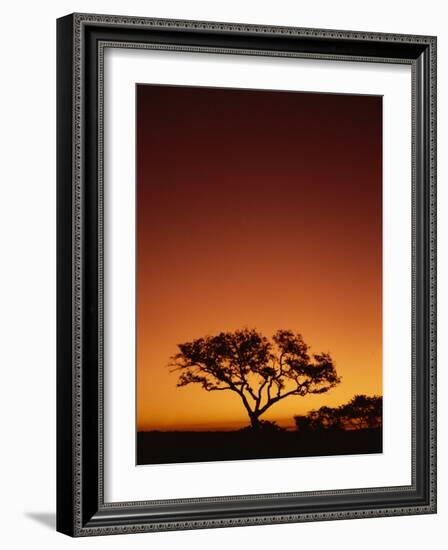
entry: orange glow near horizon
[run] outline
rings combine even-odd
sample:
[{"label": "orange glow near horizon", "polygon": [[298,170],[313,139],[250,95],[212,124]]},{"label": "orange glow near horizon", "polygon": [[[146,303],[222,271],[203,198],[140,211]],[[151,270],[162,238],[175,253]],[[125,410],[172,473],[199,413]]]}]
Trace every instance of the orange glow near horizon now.
[{"label": "orange glow near horizon", "polygon": [[292,427],[294,416],[324,405],[335,406],[349,401],[355,394],[382,395],[382,97],[139,85],[137,92],[137,430],[183,430],[230,429],[248,425],[248,417],[238,397],[232,392],[206,392],[198,386],[176,387],[177,375],[168,368],[169,359],[177,352],[177,344],[207,335],[246,327],[259,329],[267,338],[281,328],[300,332],[313,353],[331,352],[342,384],[324,394],[302,397],[293,396],[277,403],[261,418]]}]

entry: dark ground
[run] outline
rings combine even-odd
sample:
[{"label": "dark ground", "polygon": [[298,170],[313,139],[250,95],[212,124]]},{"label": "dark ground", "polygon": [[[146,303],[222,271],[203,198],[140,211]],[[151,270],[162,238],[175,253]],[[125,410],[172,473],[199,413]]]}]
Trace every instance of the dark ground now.
[{"label": "dark ground", "polygon": [[250,431],[210,432],[138,432],[137,437],[137,464],[151,464],[251,459],[296,457],[378,453],[382,453],[382,429],[371,429],[373,430],[333,431],[302,433],[291,431],[255,434]]}]

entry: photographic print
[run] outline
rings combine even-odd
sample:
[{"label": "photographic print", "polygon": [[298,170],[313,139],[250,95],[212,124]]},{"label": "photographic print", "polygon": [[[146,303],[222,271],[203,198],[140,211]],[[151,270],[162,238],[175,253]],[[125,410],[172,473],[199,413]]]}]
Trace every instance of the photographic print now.
[{"label": "photographic print", "polygon": [[137,203],[136,314],[137,407],[136,414],[137,465],[150,464],[375,453],[382,453],[382,100],[381,96],[138,84],[136,90]]}]

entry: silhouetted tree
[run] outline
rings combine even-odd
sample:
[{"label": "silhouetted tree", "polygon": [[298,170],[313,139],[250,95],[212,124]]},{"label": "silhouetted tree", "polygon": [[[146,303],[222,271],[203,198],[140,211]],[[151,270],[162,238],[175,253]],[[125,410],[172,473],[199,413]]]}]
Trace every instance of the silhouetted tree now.
[{"label": "silhouetted tree", "polygon": [[311,428],[314,430],[332,430],[341,429],[342,425],[341,420],[338,409],[333,408],[325,406],[322,406],[319,410],[310,412],[309,415],[311,422]]},{"label": "silhouetted tree", "polygon": [[254,329],[244,329],[233,332],[222,332],[215,336],[208,336],[178,345],[179,351],[172,359],[170,365],[180,373],[177,385],[181,387],[192,383],[201,385],[205,391],[231,391],[239,396],[248,415],[253,429],[260,429],[260,418],[268,409],[281,400],[291,396],[302,396],[327,392],[340,382],[332,359],[328,353],[310,355],[308,346],[300,335],[288,330],[279,330],[272,336],[272,342]]},{"label": "silhouetted tree", "polygon": [[309,414],[305,415],[298,415],[294,416],[294,420],[296,424],[296,427],[299,432],[306,432],[313,431],[314,429],[312,421]]},{"label": "silhouetted tree", "polygon": [[382,396],[377,396],[356,395],[347,403],[335,408],[324,406],[317,410],[312,410],[306,415],[300,415],[294,416],[295,423],[298,431],[313,431],[326,430],[349,429],[369,429],[381,427],[382,423]]},{"label": "silhouetted tree", "polygon": [[355,395],[350,402],[340,407],[340,415],[345,423],[349,426],[356,429],[369,429],[381,426],[382,422],[382,396],[377,396]]}]

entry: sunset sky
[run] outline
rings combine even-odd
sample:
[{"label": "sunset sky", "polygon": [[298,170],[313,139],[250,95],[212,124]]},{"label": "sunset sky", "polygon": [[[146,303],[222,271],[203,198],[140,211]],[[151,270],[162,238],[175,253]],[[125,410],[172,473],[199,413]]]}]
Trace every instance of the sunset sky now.
[{"label": "sunset sky", "polygon": [[382,394],[381,294],[382,290],[382,97],[366,96],[145,85],[137,86],[137,430],[224,429],[247,425],[249,420],[238,396],[230,392],[206,392],[198,386],[176,387],[177,377],[167,366],[179,343],[228,330],[255,327],[269,337],[280,327],[301,333],[313,352],[330,352],[343,382],[326,394],[303,397],[292,396],[273,406],[262,418],[291,426],[293,416],[324,405],[335,406],[348,401],[355,393]]}]

